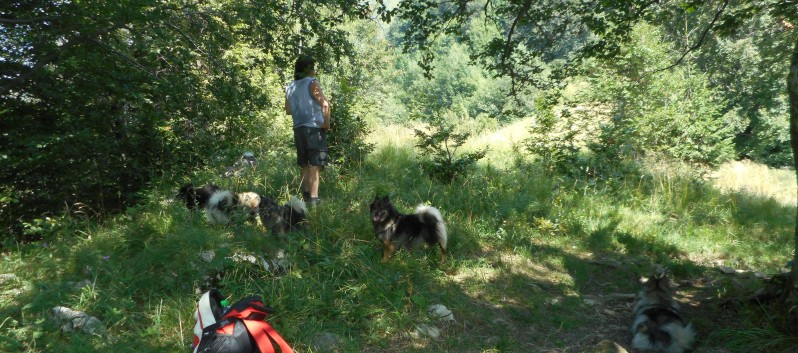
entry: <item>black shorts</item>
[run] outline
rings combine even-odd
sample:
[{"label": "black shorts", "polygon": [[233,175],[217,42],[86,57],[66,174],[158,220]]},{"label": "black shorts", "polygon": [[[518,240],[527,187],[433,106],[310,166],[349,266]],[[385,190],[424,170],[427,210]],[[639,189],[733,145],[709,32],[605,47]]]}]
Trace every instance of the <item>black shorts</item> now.
[{"label": "black shorts", "polygon": [[326,131],[320,128],[314,128],[305,126],[301,126],[294,129],[294,140],[297,153],[297,163],[301,166],[310,165],[324,167],[327,163],[328,155],[328,151],[326,139]]}]

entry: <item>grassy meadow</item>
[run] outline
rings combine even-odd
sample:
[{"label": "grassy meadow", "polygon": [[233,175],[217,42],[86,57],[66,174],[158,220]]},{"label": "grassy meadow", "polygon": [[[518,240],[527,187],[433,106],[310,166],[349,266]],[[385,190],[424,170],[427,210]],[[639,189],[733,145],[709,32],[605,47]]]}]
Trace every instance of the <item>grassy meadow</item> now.
[{"label": "grassy meadow", "polygon": [[[779,323],[764,306],[738,304],[766,284],[751,273],[778,274],[792,257],[796,186],[795,174],[738,161],[701,176],[692,167],[652,160],[640,164],[639,172],[612,179],[552,175],[539,168],[521,149],[528,120],[476,135],[465,148],[491,148],[472,175],[448,185],[429,180],[420,168],[411,129],[396,126],[376,127],[369,139],[377,146],[360,167],[345,171],[331,168],[323,172],[321,205],[309,211],[309,231],[277,238],[241,219],[228,226],[208,225],[200,214],[171,199],[183,182],[213,183],[235,191],[255,191],[284,200],[298,192],[297,170],[287,140],[284,147],[255,149],[258,165],[233,178],[221,177],[229,159],[191,176],[172,171],[146,193],[142,204],[99,224],[62,220],[43,241],[3,249],[0,275],[0,352],[188,352],[194,323],[193,312],[200,294],[211,285],[234,300],[258,294],[277,311],[267,319],[298,352],[318,352],[313,340],[323,332],[338,336],[338,352],[585,352],[607,338],[629,349],[632,295],[639,289],[639,279],[662,265],[671,271],[686,315],[699,332],[696,352],[751,352],[766,346],[769,352],[788,352],[798,344],[798,339],[778,332]],[[428,203],[441,209],[450,233],[449,255],[444,262],[435,248],[398,252],[392,260],[383,264],[368,213],[369,202],[377,195],[389,195],[400,211],[410,212],[417,203]],[[107,327],[107,335],[63,334],[49,313],[54,306],[65,306],[97,316]],[[255,264],[233,260],[235,254],[273,258],[282,249],[291,267],[276,273]],[[452,311],[455,322],[441,322],[427,315],[428,306],[440,303]],[[414,333],[421,324],[435,326],[441,333],[437,339]],[[737,274],[720,273],[720,265],[737,269]]]}]

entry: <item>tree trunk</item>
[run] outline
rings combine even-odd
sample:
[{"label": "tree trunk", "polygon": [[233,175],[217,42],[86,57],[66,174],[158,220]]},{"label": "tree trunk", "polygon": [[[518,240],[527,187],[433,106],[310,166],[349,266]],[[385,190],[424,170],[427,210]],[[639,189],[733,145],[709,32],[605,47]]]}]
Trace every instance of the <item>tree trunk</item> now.
[{"label": "tree trunk", "polygon": [[[790,138],[796,172],[798,176],[798,42],[797,40],[792,55],[791,63],[787,79],[790,111]],[[798,318],[798,213],[796,214],[795,245],[791,273],[786,285],[783,299],[785,299],[788,311],[793,318]]]}]

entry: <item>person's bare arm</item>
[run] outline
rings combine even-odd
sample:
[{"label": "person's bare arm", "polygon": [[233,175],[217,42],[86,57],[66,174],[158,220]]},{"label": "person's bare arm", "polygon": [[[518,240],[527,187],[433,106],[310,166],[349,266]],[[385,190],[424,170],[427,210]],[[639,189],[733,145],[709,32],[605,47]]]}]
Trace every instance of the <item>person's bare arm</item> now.
[{"label": "person's bare arm", "polygon": [[331,105],[324,95],[318,82],[314,80],[311,84],[310,87],[311,94],[315,100],[319,103],[322,109],[322,113],[324,118],[324,123],[322,126],[323,129],[330,129],[330,121]]},{"label": "person's bare arm", "polygon": [[287,97],[285,100],[285,111],[287,115],[291,115],[292,113]]}]

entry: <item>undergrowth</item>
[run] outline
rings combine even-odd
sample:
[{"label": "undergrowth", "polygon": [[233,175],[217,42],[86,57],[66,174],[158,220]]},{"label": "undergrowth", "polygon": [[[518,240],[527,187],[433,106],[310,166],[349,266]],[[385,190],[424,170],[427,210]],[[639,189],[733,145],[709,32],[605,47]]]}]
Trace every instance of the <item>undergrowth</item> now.
[{"label": "undergrowth", "polygon": [[[283,201],[298,193],[295,165],[284,151],[257,151],[258,165],[238,176],[223,179],[224,163],[189,175],[166,176],[142,196],[143,203],[109,220],[63,221],[41,241],[4,247],[0,269],[0,350],[24,352],[186,352],[189,348],[196,299],[210,286],[235,299],[258,294],[277,311],[268,319],[299,352],[310,352],[314,336],[329,331],[341,338],[339,349],[344,352],[454,351],[485,352],[575,351],[598,340],[578,341],[594,323],[585,298],[612,293],[633,293],[639,288],[636,280],[661,264],[670,268],[675,278],[685,280],[702,277],[719,264],[775,275],[789,258],[794,209],[766,199],[718,191],[703,183],[681,176],[642,172],[606,178],[592,174],[561,176],[519,157],[506,169],[491,166],[489,157],[470,174],[446,184],[427,179],[411,146],[383,142],[362,164],[344,174],[332,167],[323,173],[321,194],[325,202],[309,211],[309,230],[277,238],[241,218],[227,226],[208,225],[199,212],[192,212],[172,199],[181,183],[213,183],[235,191],[256,191]],[[384,264],[368,217],[368,202],[377,194],[389,194],[399,210],[408,214],[418,203],[429,203],[442,210],[450,232],[449,257],[443,262],[435,248],[399,252]],[[718,329],[699,319],[699,346],[713,344],[746,353],[766,340],[773,351],[794,347],[795,339],[776,329],[746,327],[758,314],[750,313],[734,328]],[[101,318],[107,327],[108,335],[61,334],[49,311],[60,304]],[[291,267],[273,273],[254,263],[233,260],[240,253],[272,258],[283,250]],[[430,304],[443,304],[453,311],[457,322],[442,325],[426,315]],[[440,326],[442,333],[439,339],[407,337],[420,322]],[[612,262],[611,267],[596,264],[596,258]]]}]

